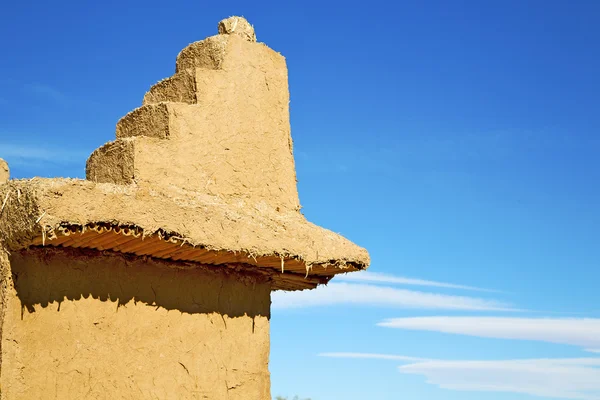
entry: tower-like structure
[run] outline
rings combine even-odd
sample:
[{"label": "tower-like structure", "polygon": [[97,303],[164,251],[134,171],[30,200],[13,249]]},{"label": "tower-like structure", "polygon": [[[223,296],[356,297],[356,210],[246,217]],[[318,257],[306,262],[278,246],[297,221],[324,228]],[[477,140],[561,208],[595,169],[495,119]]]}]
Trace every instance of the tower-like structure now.
[{"label": "tower-like structure", "polygon": [[87,163],[86,180],[56,179],[8,180],[8,168],[0,168],[0,388],[3,399],[41,398],[79,399],[83,398],[240,399],[270,399],[269,362],[270,291],[309,289],[328,282],[336,273],[365,269],[369,264],[368,252],[340,236],[308,222],[300,212],[290,132],[287,70],[284,57],[256,40],[253,27],[243,18],[233,17],[218,23],[219,34],[189,45],[177,57],[175,74],[153,86],[143,99],[143,105],[122,118],[117,124],[116,139],[93,152]]}]

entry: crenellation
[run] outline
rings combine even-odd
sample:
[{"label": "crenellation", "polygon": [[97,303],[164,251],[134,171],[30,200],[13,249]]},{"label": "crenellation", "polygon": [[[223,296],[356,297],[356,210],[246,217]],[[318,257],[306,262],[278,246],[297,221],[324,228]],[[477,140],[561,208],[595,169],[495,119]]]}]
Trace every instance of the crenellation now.
[{"label": "crenellation", "polygon": [[[142,183],[159,188],[177,186],[181,188],[234,199],[242,198],[254,204],[265,203],[276,209],[297,211],[299,207],[289,119],[289,94],[285,58],[278,53],[250,39],[255,35],[252,26],[240,17],[233,17],[219,23],[220,34],[192,44],[180,53],[177,63],[187,65],[174,75],[155,84],[144,97],[144,104],[118,120],[116,131],[117,139],[136,137],[140,139],[130,143],[113,142],[94,154],[89,160],[87,178],[97,182]],[[146,140],[140,138],[168,139],[161,142]]]}]

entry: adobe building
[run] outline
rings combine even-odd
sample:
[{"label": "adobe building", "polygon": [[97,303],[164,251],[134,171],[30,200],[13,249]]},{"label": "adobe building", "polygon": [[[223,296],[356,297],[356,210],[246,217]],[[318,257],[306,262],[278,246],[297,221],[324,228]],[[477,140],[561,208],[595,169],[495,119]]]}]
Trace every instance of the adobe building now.
[{"label": "adobe building", "polygon": [[86,180],[52,179],[8,180],[8,166],[0,162],[0,380],[2,399],[226,399],[235,400],[270,399],[269,356],[270,293],[275,290],[303,290],[327,283],[335,274],[364,269],[369,265],[368,252],[336,234],[308,222],[300,212],[289,122],[289,95],[285,57],[256,41],[252,27],[243,18],[233,17],[219,23],[219,34],[189,45],[177,57],[175,74],[151,87],[140,106],[117,122],[116,139],[93,152],[87,163]]}]

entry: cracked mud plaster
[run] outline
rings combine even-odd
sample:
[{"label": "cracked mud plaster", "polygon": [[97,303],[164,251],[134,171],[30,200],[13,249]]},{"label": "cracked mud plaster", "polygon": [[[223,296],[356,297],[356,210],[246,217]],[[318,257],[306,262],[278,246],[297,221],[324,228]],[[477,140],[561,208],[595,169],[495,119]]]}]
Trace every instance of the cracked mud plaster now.
[{"label": "cracked mud plaster", "polygon": [[76,255],[73,251],[39,249],[13,253],[10,257],[14,286],[5,291],[1,379],[2,399],[79,399],[86,398],[109,399],[134,399],[149,398],[172,399],[270,399],[270,380],[268,371],[270,286],[259,278],[239,277],[233,272],[208,267],[191,269],[175,269],[154,261],[132,261],[120,256],[89,257]]}]

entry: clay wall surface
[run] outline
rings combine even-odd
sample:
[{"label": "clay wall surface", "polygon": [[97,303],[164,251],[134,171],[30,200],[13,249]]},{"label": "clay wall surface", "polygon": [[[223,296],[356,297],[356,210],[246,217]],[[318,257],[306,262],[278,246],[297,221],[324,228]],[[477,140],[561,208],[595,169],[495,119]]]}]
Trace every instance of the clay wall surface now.
[{"label": "clay wall surface", "polygon": [[262,278],[222,268],[201,266],[193,268],[117,255],[104,255],[97,251],[37,248],[13,253],[0,259],[4,272],[10,267],[11,276],[4,281],[1,296],[4,315],[0,333],[2,341],[0,381],[3,399],[79,399],[86,398],[109,399],[270,399],[270,378],[268,373],[270,285]]},{"label": "clay wall surface", "polygon": [[9,180],[10,174],[9,168],[7,162],[2,159],[0,159],[0,184],[4,183]]}]

